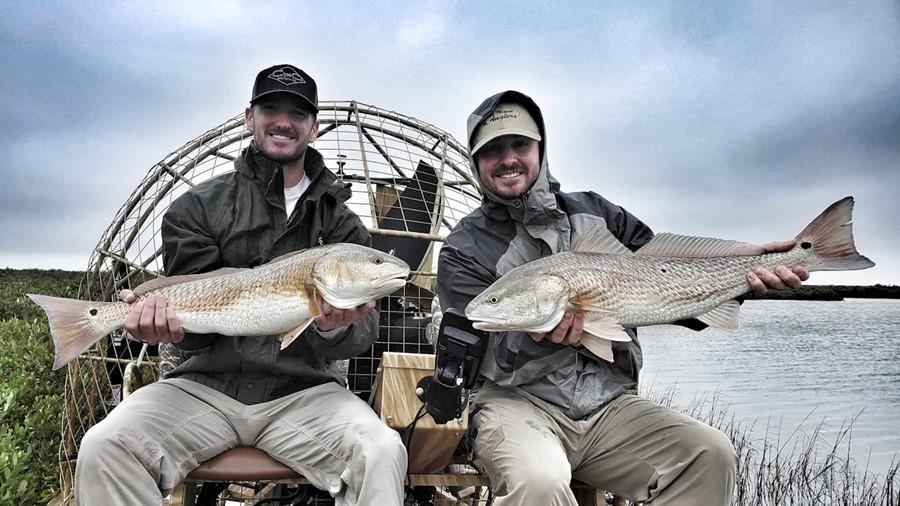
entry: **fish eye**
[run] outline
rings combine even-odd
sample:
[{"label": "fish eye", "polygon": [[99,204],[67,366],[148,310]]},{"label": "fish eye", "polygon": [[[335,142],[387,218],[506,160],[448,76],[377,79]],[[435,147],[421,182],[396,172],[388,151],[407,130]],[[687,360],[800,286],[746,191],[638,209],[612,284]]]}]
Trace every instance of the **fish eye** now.
[{"label": "fish eye", "polygon": [[488,298],[488,303],[492,304],[496,304],[499,303],[499,298],[496,296],[490,296],[492,297]]},{"label": "fish eye", "polygon": [[380,257],[377,256],[373,258],[373,263],[377,265],[379,265],[383,263],[385,261]]}]

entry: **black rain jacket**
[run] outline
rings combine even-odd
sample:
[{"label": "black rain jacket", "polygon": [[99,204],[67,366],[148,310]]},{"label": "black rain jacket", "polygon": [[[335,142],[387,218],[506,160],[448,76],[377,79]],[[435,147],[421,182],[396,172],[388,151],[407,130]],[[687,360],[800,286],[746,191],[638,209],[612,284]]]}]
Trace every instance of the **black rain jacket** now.
[{"label": "black rain jacket", "polygon": [[[161,229],[165,269],[168,276],[207,272],[224,267],[255,267],[287,253],[323,244],[346,242],[369,245],[369,234],[359,218],[344,203],[352,196],[348,185],[344,185],[325,166],[321,154],[311,147],[307,149],[304,170],[312,182],[289,218],[285,212],[282,168],[260,154],[252,142],[235,162],[235,171],[221,175],[198,185],[174,201],[164,216]],[[336,361],[354,356],[366,350],[377,337],[378,312],[373,310],[367,317],[344,330],[320,335],[312,325],[285,350],[280,350],[279,336],[253,336],[231,337],[212,334],[188,334],[179,346],[184,360],[165,376],[184,378],[202,383],[246,404],[260,403],[329,381],[346,383]]]}]

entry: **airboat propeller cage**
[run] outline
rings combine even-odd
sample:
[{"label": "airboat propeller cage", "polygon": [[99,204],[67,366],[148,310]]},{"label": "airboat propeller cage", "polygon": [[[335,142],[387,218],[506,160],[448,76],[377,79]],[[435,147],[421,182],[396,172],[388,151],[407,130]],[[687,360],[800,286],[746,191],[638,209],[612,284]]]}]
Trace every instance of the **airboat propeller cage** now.
[{"label": "airboat propeller cage", "polygon": [[[312,146],[323,155],[326,166],[354,191],[347,205],[359,216],[372,235],[373,246],[404,259],[413,270],[410,283],[398,293],[381,301],[379,335],[368,356],[355,357],[346,363],[349,388],[365,398],[372,387],[382,351],[433,353],[433,347],[425,338],[425,323],[430,321],[436,265],[436,248],[460,219],[481,204],[480,189],[469,168],[466,148],[445,131],[412,117],[353,101],[318,101],[319,136]],[[173,201],[199,183],[234,170],[233,162],[252,139],[242,112],[171,152],[152,166],[116,214],[93,251],[78,294],[81,299],[117,300],[117,292],[163,275],[160,228],[163,215]],[[132,341],[119,331],[71,362],[67,369],[66,406],[60,449],[61,486],[66,496],[71,492],[78,449],[83,434],[113,408],[124,392],[154,379],[169,366],[171,348],[161,349],[159,358],[142,354],[142,343]]]}]

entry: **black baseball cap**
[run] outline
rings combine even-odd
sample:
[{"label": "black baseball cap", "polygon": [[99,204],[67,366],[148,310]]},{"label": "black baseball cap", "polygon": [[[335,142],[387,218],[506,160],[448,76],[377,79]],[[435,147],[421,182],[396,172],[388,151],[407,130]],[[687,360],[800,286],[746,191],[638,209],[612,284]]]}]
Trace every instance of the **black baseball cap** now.
[{"label": "black baseball cap", "polygon": [[253,88],[250,103],[254,104],[262,97],[275,93],[289,93],[300,97],[314,112],[318,113],[317,87],[315,81],[304,71],[292,65],[286,64],[280,64],[262,70],[256,77]]}]

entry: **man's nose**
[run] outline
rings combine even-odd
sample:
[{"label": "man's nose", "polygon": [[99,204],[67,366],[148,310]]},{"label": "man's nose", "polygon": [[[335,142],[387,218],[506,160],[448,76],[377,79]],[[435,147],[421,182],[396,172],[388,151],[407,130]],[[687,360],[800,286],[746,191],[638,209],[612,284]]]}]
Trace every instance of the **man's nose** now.
[{"label": "man's nose", "polygon": [[512,164],[517,162],[516,154],[514,150],[509,147],[507,147],[502,150],[500,158],[500,164],[506,165]]},{"label": "man's nose", "polygon": [[273,119],[276,124],[281,125],[288,125],[290,122],[290,116],[288,112],[284,111],[280,111],[275,114]]}]

